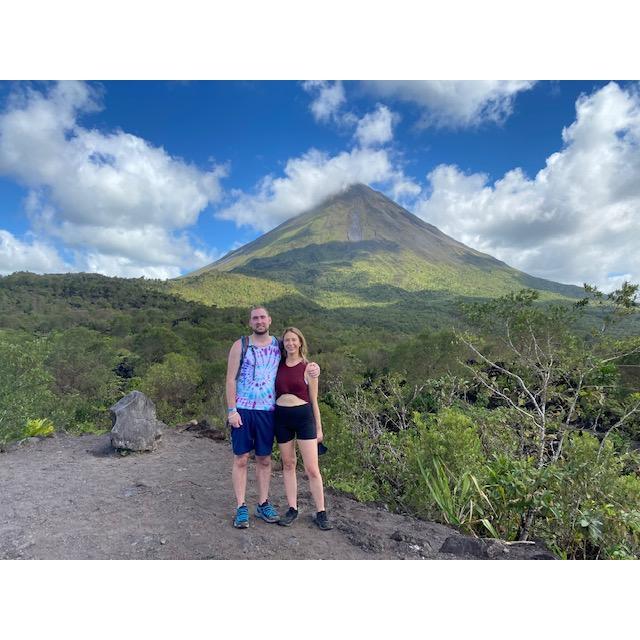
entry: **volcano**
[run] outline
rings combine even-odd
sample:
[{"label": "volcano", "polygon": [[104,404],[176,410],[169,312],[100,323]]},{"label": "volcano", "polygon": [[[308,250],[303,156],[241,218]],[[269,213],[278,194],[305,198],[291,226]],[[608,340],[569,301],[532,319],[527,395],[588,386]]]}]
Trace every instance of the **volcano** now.
[{"label": "volcano", "polygon": [[[179,288],[209,290],[208,302],[216,302],[216,289],[224,298],[223,288],[239,285],[239,291],[246,290],[250,299],[266,299],[262,291],[269,291],[275,296],[297,293],[324,307],[387,305],[417,294],[490,298],[527,287],[544,292],[544,296],[578,298],[583,292],[580,288],[534,277],[513,268],[491,256],[471,248],[445,234],[436,227],[419,218],[384,195],[363,184],[356,184],[329,198],[316,207],[288,220],[259,238],[228,254],[221,259],[182,278]],[[223,274],[238,276],[230,279]]]}]

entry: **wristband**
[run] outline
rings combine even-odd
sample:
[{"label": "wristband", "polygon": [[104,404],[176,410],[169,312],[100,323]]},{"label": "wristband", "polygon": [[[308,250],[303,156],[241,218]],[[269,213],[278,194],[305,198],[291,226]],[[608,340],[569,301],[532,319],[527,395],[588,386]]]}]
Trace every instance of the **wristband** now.
[{"label": "wristband", "polygon": [[232,407],[234,408],[229,408],[228,410],[228,414],[231,414],[237,411],[236,407]]}]

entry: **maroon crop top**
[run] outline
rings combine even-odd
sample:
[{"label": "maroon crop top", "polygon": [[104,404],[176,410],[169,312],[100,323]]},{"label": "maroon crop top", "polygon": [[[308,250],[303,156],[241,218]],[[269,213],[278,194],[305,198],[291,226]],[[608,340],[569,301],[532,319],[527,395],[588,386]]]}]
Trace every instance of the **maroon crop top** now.
[{"label": "maroon crop top", "polygon": [[307,363],[303,361],[292,367],[286,366],[286,360],[283,358],[280,362],[275,381],[276,399],[284,394],[292,394],[305,401],[310,402],[308,386],[304,379],[304,375]]}]

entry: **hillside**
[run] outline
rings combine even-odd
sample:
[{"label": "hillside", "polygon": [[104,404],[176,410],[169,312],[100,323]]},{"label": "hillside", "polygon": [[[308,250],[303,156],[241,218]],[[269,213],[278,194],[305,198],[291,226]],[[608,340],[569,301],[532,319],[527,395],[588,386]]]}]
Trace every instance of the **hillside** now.
[{"label": "hillside", "polygon": [[[364,185],[354,185],[315,208],[287,221],[254,241],[230,253],[218,261],[171,283],[171,289],[187,298],[223,306],[230,306],[258,298],[268,301],[296,293],[325,308],[410,306],[416,308],[459,297],[494,297],[526,287],[540,290],[545,298],[579,298],[582,289],[534,277],[514,269],[494,258],[464,245],[409,212],[382,194]],[[236,300],[228,298],[231,290],[237,291]]]}]

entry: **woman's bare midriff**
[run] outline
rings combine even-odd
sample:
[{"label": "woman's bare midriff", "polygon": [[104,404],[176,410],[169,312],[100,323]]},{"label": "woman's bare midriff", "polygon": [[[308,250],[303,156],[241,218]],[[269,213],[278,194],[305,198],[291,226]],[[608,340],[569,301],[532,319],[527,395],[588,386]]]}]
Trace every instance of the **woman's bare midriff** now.
[{"label": "woman's bare midriff", "polygon": [[292,394],[283,394],[277,398],[276,402],[277,406],[288,407],[300,406],[309,403]]}]

